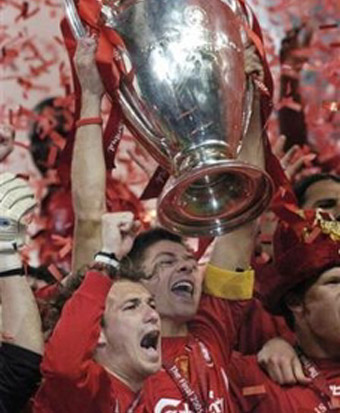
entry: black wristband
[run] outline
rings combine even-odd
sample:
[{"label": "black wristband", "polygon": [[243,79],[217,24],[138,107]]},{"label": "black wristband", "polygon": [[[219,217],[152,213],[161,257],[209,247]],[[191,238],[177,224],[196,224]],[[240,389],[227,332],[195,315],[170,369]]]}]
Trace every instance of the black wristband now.
[{"label": "black wristband", "polygon": [[23,267],[19,268],[18,268],[7,271],[0,272],[0,278],[8,277],[13,276],[21,276],[25,275],[25,272]]},{"label": "black wristband", "polygon": [[97,256],[99,254],[103,256],[105,256],[111,259],[113,259],[117,261],[118,261],[118,260],[115,254],[114,253],[110,253],[102,251],[100,251],[94,255]]}]

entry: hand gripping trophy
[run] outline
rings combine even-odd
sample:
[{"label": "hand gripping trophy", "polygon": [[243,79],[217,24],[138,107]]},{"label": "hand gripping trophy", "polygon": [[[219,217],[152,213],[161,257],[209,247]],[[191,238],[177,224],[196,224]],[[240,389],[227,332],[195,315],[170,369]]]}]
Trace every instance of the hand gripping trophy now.
[{"label": "hand gripping trophy", "polygon": [[[120,51],[123,62],[132,69],[133,78],[122,78],[118,92],[118,100],[123,110],[125,121],[136,137],[171,175],[158,201],[158,217],[161,224],[174,232],[189,236],[216,236],[227,232],[259,216],[269,203],[272,193],[271,179],[263,170],[236,159],[251,114],[252,87],[244,72],[244,50],[240,18],[237,12],[237,0],[148,0],[123,0],[109,3],[101,2],[101,19],[104,25],[115,31],[120,37],[124,46]],[[67,17],[76,36],[81,38],[85,31],[72,0],[65,0]]]}]

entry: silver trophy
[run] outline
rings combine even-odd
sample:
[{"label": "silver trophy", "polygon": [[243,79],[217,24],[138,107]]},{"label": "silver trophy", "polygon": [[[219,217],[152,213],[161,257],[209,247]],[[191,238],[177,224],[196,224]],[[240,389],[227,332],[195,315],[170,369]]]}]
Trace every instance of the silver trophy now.
[{"label": "silver trophy", "polygon": [[[127,71],[133,70],[134,76],[122,80],[118,94],[118,98],[128,125],[136,137],[171,176],[158,200],[158,218],[161,224],[174,232],[189,236],[216,236],[227,232],[259,216],[270,202],[272,191],[271,179],[265,172],[249,164],[236,159],[242,143],[242,136],[247,128],[251,112],[252,88],[244,73],[244,40],[236,0],[125,0],[102,3],[101,10],[104,24],[117,32],[126,46],[120,52]],[[65,0],[67,16],[76,35],[80,38],[85,33],[72,0]]]}]

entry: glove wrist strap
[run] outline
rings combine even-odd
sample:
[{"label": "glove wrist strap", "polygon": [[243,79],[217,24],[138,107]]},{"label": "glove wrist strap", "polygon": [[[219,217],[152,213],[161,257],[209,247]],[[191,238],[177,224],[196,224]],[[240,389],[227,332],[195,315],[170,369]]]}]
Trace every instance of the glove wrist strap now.
[{"label": "glove wrist strap", "polygon": [[25,275],[24,268],[22,267],[20,268],[18,268],[11,270],[0,272],[0,279],[3,278],[13,276],[21,276]]},{"label": "glove wrist strap", "polygon": [[22,263],[21,258],[19,253],[15,251],[11,251],[13,252],[0,252],[0,274],[9,272],[15,270],[22,269]]}]

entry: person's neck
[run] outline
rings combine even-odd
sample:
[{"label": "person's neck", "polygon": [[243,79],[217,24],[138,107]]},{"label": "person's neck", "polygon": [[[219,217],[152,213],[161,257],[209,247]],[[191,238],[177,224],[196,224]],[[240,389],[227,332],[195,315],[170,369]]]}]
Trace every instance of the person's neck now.
[{"label": "person's neck", "polygon": [[166,318],[162,318],[161,321],[161,336],[164,337],[183,337],[187,336],[188,332],[188,328],[186,323],[184,322],[181,323],[175,322],[171,319]]},{"label": "person's neck", "polygon": [[143,382],[143,378],[139,378],[133,374],[129,374],[118,366],[112,363],[113,358],[109,356],[106,352],[97,351],[95,355],[95,359],[108,373],[112,375],[127,386],[134,392],[136,393],[142,388]]},{"label": "person's neck", "polygon": [[297,333],[298,342],[301,348],[305,354],[309,357],[317,359],[327,359],[340,360],[340,347],[339,342],[335,343],[328,341],[323,340],[320,338],[312,334],[305,334],[301,333]]}]

